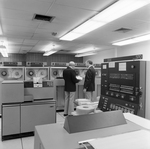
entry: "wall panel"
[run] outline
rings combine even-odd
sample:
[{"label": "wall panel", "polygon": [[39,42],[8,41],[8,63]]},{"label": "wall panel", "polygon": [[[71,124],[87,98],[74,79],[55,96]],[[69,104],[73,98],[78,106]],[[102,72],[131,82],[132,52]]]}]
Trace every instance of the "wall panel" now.
[{"label": "wall panel", "polygon": [[7,58],[5,58],[0,55],[0,61],[5,62],[5,61],[14,62],[21,62],[25,61],[34,62],[47,62],[48,66],[50,66],[51,62],[67,62],[72,61],[80,63],[83,63],[83,58],[78,58],[73,55],[65,54],[55,54],[48,56],[44,57],[42,53],[28,53],[26,54],[9,54],[9,57]]}]

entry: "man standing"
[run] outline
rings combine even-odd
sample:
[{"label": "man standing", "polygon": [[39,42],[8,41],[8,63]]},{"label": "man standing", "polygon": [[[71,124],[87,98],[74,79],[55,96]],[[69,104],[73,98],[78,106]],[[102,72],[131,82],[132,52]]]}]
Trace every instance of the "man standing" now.
[{"label": "man standing", "polygon": [[71,114],[74,110],[74,100],[76,88],[76,83],[80,81],[76,78],[76,73],[74,69],[75,65],[75,64],[72,60],[70,63],[69,61],[69,65],[63,72],[63,76],[65,83],[65,105],[64,112],[64,116],[71,115]]},{"label": "man standing", "polygon": [[85,94],[86,98],[92,100],[90,101],[94,101],[93,92],[94,90],[95,92],[95,70],[93,64],[94,63],[90,60],[87,60],[85,63],[88,68],[88,69],[85,76],[84,87],[83,91]]}]

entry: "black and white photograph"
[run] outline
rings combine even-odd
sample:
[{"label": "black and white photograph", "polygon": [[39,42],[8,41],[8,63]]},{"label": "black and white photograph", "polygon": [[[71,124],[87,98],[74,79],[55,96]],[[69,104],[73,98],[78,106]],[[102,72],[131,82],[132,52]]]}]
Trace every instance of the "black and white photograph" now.
[{"label": "black and white photograph", "polygon": [[150,149],[150,45],[150,0],[0,0],[0,149]]}]

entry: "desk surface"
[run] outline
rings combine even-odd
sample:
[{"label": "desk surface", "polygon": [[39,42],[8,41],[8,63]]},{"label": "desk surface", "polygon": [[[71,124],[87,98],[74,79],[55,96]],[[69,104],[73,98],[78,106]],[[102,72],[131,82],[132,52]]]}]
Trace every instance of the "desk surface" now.
[{"label": "desk surface", "polygon": [[108,128],[98,129],[90,131],[86,131],[78,133],[69,134],[63,127],[63,125],[57,124],[50,124],[46,125],[38,126],[35,127],[35,146],[37,146],[36,143],[37,143],[36,139],[36,135],[38,135],[40,142],[42,145],[44,149],[51,149],[49,148],[56,149],[79,149],[79,145],[78,142],[84,140],[86,140],[94,138],[99,138],[113,135],[120,134],[133,131],[136,131],[144,128],[134,123],[127,120],[127,124],[111,127]]}]

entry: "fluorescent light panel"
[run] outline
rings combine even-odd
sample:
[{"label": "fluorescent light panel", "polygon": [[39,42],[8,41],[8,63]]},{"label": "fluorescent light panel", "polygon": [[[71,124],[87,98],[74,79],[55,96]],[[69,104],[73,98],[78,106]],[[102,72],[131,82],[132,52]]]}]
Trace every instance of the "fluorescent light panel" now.
[{"label": "fluorescent light panel", "polygon": [[150,34],[146,34],[148,35],[145,35],[133,38],[122,41],[111,44],[114,45],[121,46],[135,43],[145,41],[150,40]]},{"label": "fluorescent light panel", "polygon": [[84,35],[104,25],[121,17],[138,9],[150,3],[150,0],[120,0],[113,4],[109,7],[105,9],[101,12],[88,20],[82,24],[71,31],[67,34],[60,38],[60,40],[67,40],[71,41]]},{"label": "fluorescent light panel", "polygon": [[75,55],[75,57],[82,57],[86,56],[95,55],[97,53],[91,52],[87,53],[84,53]]},{"label": "fluorescent light panel", "polygon": [[84,34],[79,33],[69,32],[69,33],[59,39],[64,40],[71,41],[84,35]]},{"label": "fluorescent light panel", "polygon": [[46,51],[44,52],[49,51],[55,49],[59,47],[60,46],[54,43],[51,43],[45,46],[44,47],[42,50],[42,51]]},{"label": "fluorescent light panel", "polygon": [[143,0],[121,0],[117,2],[113,5],[112,5],[97,15],[92,18],[94,20],[98,21],[102,21],[108,23],[119,18],[136,10],[148,4],[149,3],[150,3],[150,1],[148,2],[149,1]]},{"label": "fluorescent light panel", "polygon": [[94,21],[91,19],[82,24],[80,26],[73,30],[73,32],[83,34],[83,35],[96,29],[104,25],[105,23],[97,21]]},{"label": "fluorescent light panel", "polygon": [[44,53],[43,56],[48,56],[53,54],[57,52],[58,51],[48,51]]},{"label": "fluorescent light panel", "polygon": [[45,56],[47,56],[52,55],[52,54],[57,52],[56,48],[58,48],[60,46],[55,43],[51,43],[47,45],[46,45],[43,50],[44,51],[46,52],[42,55]]},{"label": "fluorescent light panel", "polygon": [[3,57],[8,57],[8,55],[6,47],[2,45],[0,45],[0,51]]}]

